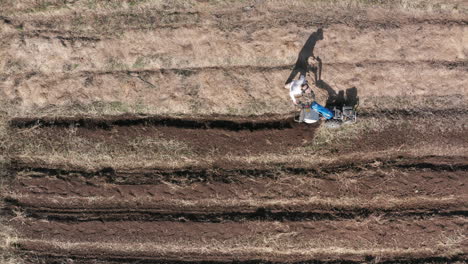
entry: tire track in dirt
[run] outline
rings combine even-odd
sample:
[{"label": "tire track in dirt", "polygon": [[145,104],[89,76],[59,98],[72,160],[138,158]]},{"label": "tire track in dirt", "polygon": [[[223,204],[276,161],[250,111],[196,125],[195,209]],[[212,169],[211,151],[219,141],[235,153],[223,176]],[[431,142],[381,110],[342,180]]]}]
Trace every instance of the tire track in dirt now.
[{"label": "tire track in dirt", "polygon": [[[215,28],[223,30],[237,30],[242,29],[246,31],[250,31],[254,28],[265,28],[274,26],[278,27],[286,25],[309,28],[310,27],[329,27],[339,25],[343,25],[363,29],[369,28],[378,29],[387,29],[418,25],[464,26],[468,24],[468,20],[461,18],[458,19],[441,17],[437,18],[407,18],[400,16],[396,19],[387,15],[380,19],[358,18],[334,13],[334,17],[328,16],[324,16],[319,12],[315,12],[315,16],[311,17],[311,13],[299,13],[295,12],[293,16],[289,16],[285,18],[285,12],[272,12],[267,15],[268,19],[253,19],[238,11],[206,14],[197,12],[164,12],[153,10],[150,13],[144,12],[139,14],[134,12],[120,12],[107,15],[100,14],[98,17],[94,15],[88,16],[87,20],[94,24],[94,28],[105,28],[109,25],[112,25],[114,31],[106,30],[101,30],[101,35],[115,35],[115,31],[119,32],[123,30],[127,31],[154,30],[166,28],[171,30],[184,29],[192,29],[210,26],[211,28]],[[15,17],[13,18],[4,16],[3,19],[9,21],[13,25],[19,25],[27,23],[30,28],[43,31],[50,30],[52,24],[56,18],[53,20]],[[63,26],[74,22],[77,18],[72,16],[68,16],[61,19]],[[82,29],[80,31],[89,32],[96,32],[96,30]],[[61,26],[53,26],[54,31],[61,29]],[[145,17],[145,20],[135,19],[136,16]],[[212,23],[205,23],[209,21]]]},{"label": "tire track in dirt", "polygon": [[[78,101],[85,104],[92,103],[89,99],[107,101],[120,101],[125,104],[135,105],[135,96],[143,98],[141,103],[145,105],[158,105],[176,112],[175,105],[181,105],[185,111],[192,111],[187,104],[191,100],[198,102],[217,112],[227,113],[226,105],[219,102],[235,105],[240,109],[248,109],[252,96],[258,104],[269,106],[273,101],[281,106],[281,112],[291,110],[280,103],[284,101],[283,77],[292,69],[292,65],[283,65],[270,67],[255,66],[191,68],[153,69],[144,70],[90,71],[62,73],[29,72],[2,76],[4,87],[11,87],[18,86],[17,90],[6,89],[4,93],[6,99],[23,104],[44,107],[50,104],[64,105]],[[464,94],[463,87],[467,86],[463,78],[466,73],[466,63],[460,62],[442,61],[444,62],[408,63],[393,62],[381,64],[369,62],[369,63],[332,64],[324,65],[331,77],[323,77],[326,82],[334,78],[334,86],[343,88],[356,87],[360,92],[359,97],[364,98],[379,95],[391,96],[404,94],[433,95]],[[72,87],[89,85],[89,79],[94,88],[81,90],[80,94],[73,100],[68,95],[73,92]],[[226,88],[235,90],[236,96],[232,97],[229,93],[220,93],[215,88],[222,82]],[[118,83],[125,81],[127,89],[125,95],[121,90],[110,89]],[[174,99],[170,105],[167,100],[157,95],[164,91],[164,95]],[[190,95],[190,91],[200,89],[204,91],[195,97]],[[183,88],[176,88],[175,77],[184,84]],[[443,85],[433,85],[440,82],[441,77],[451,81]],[[395,75],[387,75],[389,68],[394,69]],[[206,76],[217,76],[217,83]],[[47,93],[48,89],[52,89],[55,93]],[[253,90],[247,87],[257,87]],[[443,70],[444,76],[439,75]],[[401,83],[402,78],[407,82]],[[265,84],[275,80],[269,85]],[[142,77],[146,82],[137,77]],[[170,89],[165,89],[168,85]],[[247,88],[250,92],[246,93]]]},{"label": "tire track in dirt", "polygon": [[[206,71],[227,71],[232,72],[238,70],[249,70],[253,72],[269,72],[277,70],[289,70],[293,68],[294,64],[286,64],[284,65],[267,66],[245,65],[221,66],[187,67],[189,68],[165,68],[137,70],[87,71],[78,71],[71,73],[64,73],[60,72],[54,73],[32,72],[26,72],[14,74],[0,75],[3,78],[26,78],[39,75],[44,78],[49,77],[58,78],[62,80],[76,77],[93,75],[97,76],[106,75],[115,75],[124,74],[128,75],[145,74],[152,74],[159,73],[163,74],[172,73],[187,76]],[[351,68],[383,66],[391,68],[399,66],[404,67],[413,67],[417,65],[423,65],[439,69],[446,69],[450,70],[455,69],[468,70],[468,60],[462,60],[457,61],[431,60],[403,61],[378,60],[374,60],[370,61],[357,61],[352,63],[346,62],[327,62],[323,63],[323,66],[334,67],[347,67]]]}]

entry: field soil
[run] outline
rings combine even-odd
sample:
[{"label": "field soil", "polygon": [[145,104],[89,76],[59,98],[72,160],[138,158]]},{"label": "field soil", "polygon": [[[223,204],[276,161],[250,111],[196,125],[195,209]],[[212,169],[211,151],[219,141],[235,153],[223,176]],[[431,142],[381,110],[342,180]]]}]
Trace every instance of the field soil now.
[{"label": "field soil", "polygon": [[[294,124],[286,117],[200,117],[168,119],[160,116],[141,117],[126,115],[106,118],[16,118],[10,120],[10,132],[15,139],[42,145],[46,142],[63,142],[73,130],[73,136],[86,144],[66,147],[86,151],[87,144],[110,144],[123,151],[135,146],[132,139],[140,137],[151,137],[160,140],[176,140],[187,145],[200,162],[194,164],[181,162],[178,166],[132,166],[130,161],[97,167],[88,167],[89,162],[71,159],[62,163],[47,158],[54,153],[30,153],[27,145],[12,158],[9,168],[11,174],[4,200],[10,226],[18,230],[17,252],[28,262],[60,263],[67,260],[73,263],[168,262],[307,262],[311,261],[326,262],[345,261],[353,263],[372,261],[397,263],[466,261],[468,245],[466,240],[468,199],[466,190],[468,166],[466,152],[468,136],[466,127],[451,130],[442,137],[430,130],[414,132],[411,127],[399,126],[398,132],[390,125],[402,121],[394,118],[385,129],[374,129],[343,144],[331,143],[325,148],[310,149],[323,131],[324,127]],[[448,144],[455,144],[462,153],[435,153]],[[423,126],[424,120],[410,120],[415,127]],[[371,118],[363,117],[360,124],[374,122]],[[409,136],[388,140],[395,133]],[[268,142],[269,136],[278,141],[275,146]],[[272,154],[277,155],[276,160],[265,158]],[[410,150],[419,145],[416,154]],[[310,157],[298,161],[298,156]],[[352,142],[367,141],[363,145]]]},{"label": "field soil", "polygon": [[[13,263],[385,263],[467,263],[468,259],[468,104],[467,96],[468,17],[466,1],[347,1],[18,1],[8,0],[0,2],[0,153],[0,262]],[[358,122],[332,129],[323,120],[311,125],[293,122],[293,111],[284,84],[305,41],[322,27],[325,39],[316,41],[314,53],[324,61],[321,78],[313,87],[319,102],[328,107],[350,104],[358,106]]]}]

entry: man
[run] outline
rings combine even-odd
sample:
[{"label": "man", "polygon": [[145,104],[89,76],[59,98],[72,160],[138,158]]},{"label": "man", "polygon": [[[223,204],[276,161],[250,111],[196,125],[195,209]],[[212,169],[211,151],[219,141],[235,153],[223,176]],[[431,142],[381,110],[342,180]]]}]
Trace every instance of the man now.
[{"label": "man", "polygon": [[306,79],[304,75],[301,75],[299,79],[297,80],[292,81],[289,83],[285,85],[285,88],[290,90],[289,94],[294,104],[296,105],[299,103],[297,99],[297,97],[302,97],[305,92],[305,90],[310,90]]},{"label": "man", "polygon": [[[317,31],[311,34],[299,53],[296,63],[292,71],[285,84],[285,88],[290,90],[289,94],[292,100],[295,105],[300,105],[301,107],[302,120],[307,123],[313,123],[319,120],[319,114],[321,114],[323,119],[329,119],[333,117],[333,113],[331,111],[315,102],[315,96],[308,84],[305,76],[310,69],[314,72],[315,84],[317,84],[320,78],[321,66],[321,62],[320,58],[316,57],[313,52],[316,42],[323,39],[323,31],[320,27]],[[297,80],[293,80],[298,73],[300,73],[300,78]],[[297,100],[299,96],[301,100]]]},{"label": "man", "polygon": [[314,123],[321,119],[330,119],[333,117],[333,113],[328,109],[315,102],[315,95],[309,85],[305,77],[305,75],[301,75],[299,79],[291,82],[285,85],[285,88],[290,90],[289,94],[294,104],[295,105],[300,107],[300,118],[299,122]]}]

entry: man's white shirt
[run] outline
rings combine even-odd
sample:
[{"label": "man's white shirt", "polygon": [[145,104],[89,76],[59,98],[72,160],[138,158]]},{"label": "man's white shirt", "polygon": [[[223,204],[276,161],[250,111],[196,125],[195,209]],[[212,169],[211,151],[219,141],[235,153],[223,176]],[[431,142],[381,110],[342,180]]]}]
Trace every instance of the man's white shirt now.
[{"label": "man's white shirt", "polygon": [[301,75],[299,79],[297,80],[292,81],[290,85],[290,96],[293,102],[296,104],[297,102],[295,97],[300,95],[302,94],[302,90],[301,88],[303,84],[304,84],[306,80],[304,75]]}]

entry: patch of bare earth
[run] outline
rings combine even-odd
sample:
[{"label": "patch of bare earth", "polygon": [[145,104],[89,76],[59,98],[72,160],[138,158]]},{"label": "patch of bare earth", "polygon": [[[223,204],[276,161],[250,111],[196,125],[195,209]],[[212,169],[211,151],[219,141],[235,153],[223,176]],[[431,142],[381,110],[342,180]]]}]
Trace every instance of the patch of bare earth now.
[{"label": "patch of bare earth", "polygon": [[[70,259],[78,263],[136,261],[244,261],[258,260],[279,262],[300,261],[449,261],[466,260],[466,214],[468,197],[466,193],[468,163],[466,154],[447,153],[435,154],[433,149],[449,144],[456,145],[460,149],[466,148],[466,126],[454,127],[441,136],[434,132],[440,128],[427,126],[424,119],[382,119],[378,123],[372,116],[362,118],[359,123],[333,130],[320,126],[300,126],[280,117],[181,117],[169,119],[156,116],[127,116],[107,118],[86,117],[43,119],[24,118],[10,120],[9,133],[16,146],[8,169],[15,177],[3,195],[11,225],[20,231],[16,247],[26,260],[40,259],[46,262]],[[274,147],[264,139],[267,134],[277,140],[287,137],[291,139]],[[396,130],[405,137],[390,139]],[[106,161],[105,154],[120,161]],[[91,153],[78,158],[74,153]],[[415,148],[421,150],[419,154],[410,151]],[[135,165],[138,158],[146,161]],[[403,126],[404,122],[411,122],[412,126]],[[62,162],[55,158],[62,153]],[[173,165],[164,164],[169,159]],[[226,143],[213,149],[220,142]]]}]

